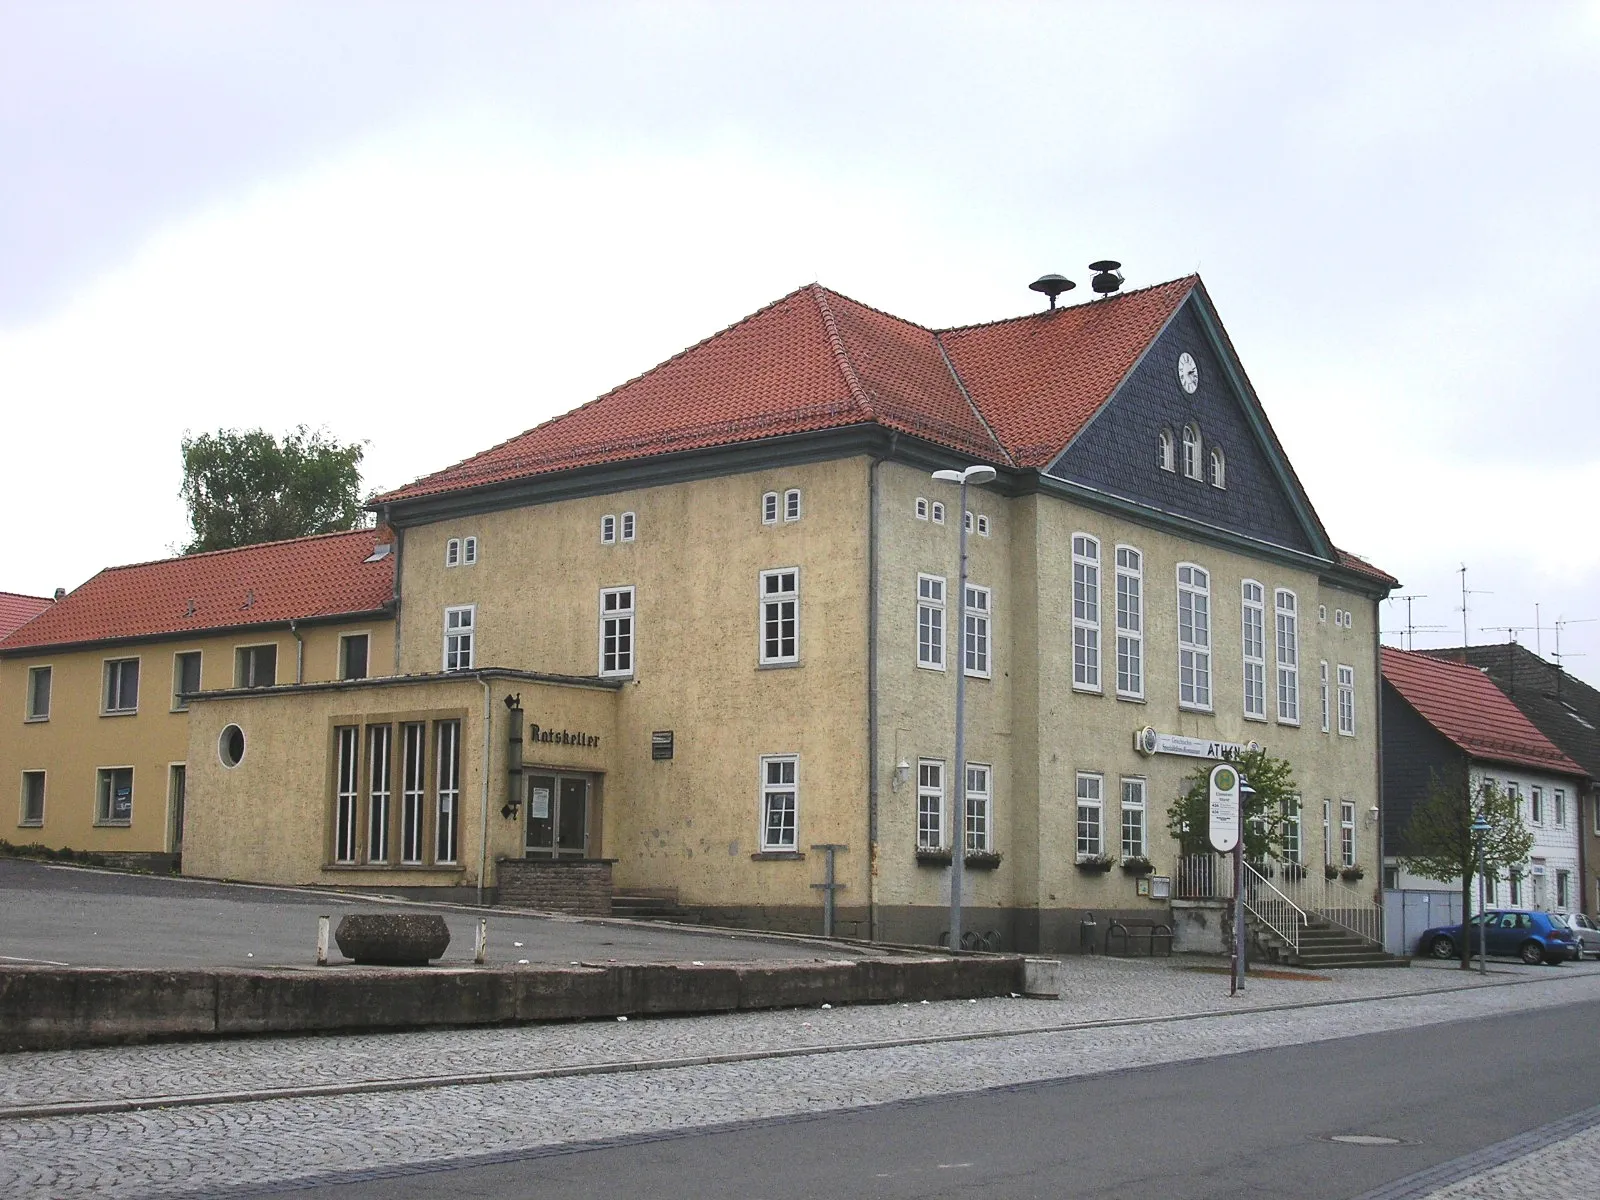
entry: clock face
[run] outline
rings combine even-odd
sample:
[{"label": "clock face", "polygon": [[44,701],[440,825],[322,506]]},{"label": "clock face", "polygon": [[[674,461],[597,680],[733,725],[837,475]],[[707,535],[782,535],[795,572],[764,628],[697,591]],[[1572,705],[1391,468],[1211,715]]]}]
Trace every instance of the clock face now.
[{"label": "clock face", "polygon": [[1179,356],[1177,369],[1180,384],[1185,392],[1191,394],[1195,392],[1198,386],[1199,374],[1197,363],[1190,353],[1184,352]]}]

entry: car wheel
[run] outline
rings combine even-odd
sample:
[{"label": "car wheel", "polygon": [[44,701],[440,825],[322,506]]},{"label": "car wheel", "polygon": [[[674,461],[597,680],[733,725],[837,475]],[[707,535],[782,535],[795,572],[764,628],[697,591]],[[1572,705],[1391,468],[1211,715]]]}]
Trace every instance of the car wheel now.
[{"label": "car wheel", "polygon": [[1545,950],[1537,941],[1529,940],[1520,947],[1520,958],[1527,965],[1539,965],[1545,961]]},{"label": "car wheel", "polygon": [[1429,951],[1433,958],[1444,960],[1456,957],[1456,950],[1453,940],[1447,936],[1441,935],[1435,937],[1429,946]]}]

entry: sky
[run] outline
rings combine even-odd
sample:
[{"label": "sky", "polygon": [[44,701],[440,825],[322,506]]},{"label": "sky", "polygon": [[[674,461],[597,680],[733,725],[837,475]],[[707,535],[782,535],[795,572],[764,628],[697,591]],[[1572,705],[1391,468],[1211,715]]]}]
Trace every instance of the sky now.
[{"label": "sky", "polygon": [[[179,446],[185,431],[308,426],[366,444],[367,486],[392,489],[572,408],[810,280],[930,326],[986,321],[1040,308],[1027,282],[1049,271],[1088,283],[1088,261],[1118,258],[1132,288],[1199,271],[1281,440],[1333,539],[1402,579],[1420,647],[1461,644],[1463,564],[1472,643],[1518,639],[1550,656],[1558,633],[1568,669],[1600,685],[1600,376],[1590,327],[1600,294],[1600,3],[803,3],[61,3],[0,0],[0,509],[0,590],[50,594],[108,565],[166,556],[186,540]],[[1406,604],[1383,605],[1386,642],[1405,642]]]}]

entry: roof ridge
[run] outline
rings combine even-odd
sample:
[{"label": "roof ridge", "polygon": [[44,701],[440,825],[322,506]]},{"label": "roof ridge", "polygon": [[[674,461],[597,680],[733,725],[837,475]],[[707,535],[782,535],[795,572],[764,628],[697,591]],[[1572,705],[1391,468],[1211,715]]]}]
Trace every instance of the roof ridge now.
[{"label": "roof ridge", "polygon": [[35,600],[47,603],[51,603],[52,597],[4,590],[0,590],[0,597],[6,597],[29,600]]},{"label": "roof ridge", "polygon": [[877,417],[876,409],[863,384],[846,347],[835,316],[827,298],[827,290],[816,281],[808,286],[814,302],[818,308],[838,367],[850,390],[869,418],[876,421]]},{"label": "roof ridge", "polygon": [[930,335],[955,385],[994,444],[1004,457],[1006,464],[1014,468],[1018,465],[1016,458],[995,431],[970,392],[966,384],[948,353],[937,330],[931,330]]},{"label": "roof ridge", "polygon": [[1187,284],[1190,288],[1199,283],[1200,277],[1195,273],[1103,297],[1039,312],[1027,313],[981,322],[932,329],[935,334],[958,333],[1008,324],[1047,316],[1053,313],[1077,312],[1096,306],[1114,305],[1121,300],[1181,284]]},{"label": "roof ridge", "polygon": [[102,568],[96,575],[182,561],[191,561],[298,543],[364,534],[376,535],[378,527],[364,527],[356,530],[340,530],[261,542],[209,551],[172,555],[164,558],[114,565]]}]

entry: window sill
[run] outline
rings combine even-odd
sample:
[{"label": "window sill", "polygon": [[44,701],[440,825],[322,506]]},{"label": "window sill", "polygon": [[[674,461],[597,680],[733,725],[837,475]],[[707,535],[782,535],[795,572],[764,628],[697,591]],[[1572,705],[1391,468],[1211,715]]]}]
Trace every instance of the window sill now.
[{"label": "window sill", "polygon": [[102,820],[98,819],[93,822],[94,827],[101,828],[127,828],[131,827],[131,818],[124,820]]},{"label": "window sill", "polygon": [[1242,716],[1244,721],[1255,723],[1264,724],[1268,724],[1268,718],[1264,715],[1256,715],[1245,712]]},{"label": "window sill", "polygon": [[783,660],[785,661],[763,662],[758,662],[757,667],[758,670],[771,670],[790,669],[802,667],[803,663],[799,660]]},{"label": "window sill", "polygon": [[978,672],[969,670],[965,672],[965,677],[969,679],[992,680],[992,672]]},{"label": "window sill", "polygon": [[18,828],[38,829],[43,827],[44,821],[41,819],[36,821],[20,820],[17,824]]},{"label": "window sill", "polygon": [[1280,717],[1276,723],[1282,726],[1295,728],[1299,728],[1301,724],[1300,720],[1296,719],[1288,719]]},{"label": "window sill", "polygon": [[322,870],[326,872],[370,873],[438,873],[463,875],[467,871],[464,864],[417,864],[355,863],[324,863]]},{"label": "window sill", "polygon": [[1116,696],[1117,701],[1139,704],[1146,704],[1148,700],[1143,696],[1138,694],[1118,692]]},{"label": "window sill", "polygon": [[137,715],[138,711],[135,707],[135,709],[113,710],[102,710],[100,717],[129,717]]},{"label": "window sill", "polygon": [[759,862],[766,861],[804,861],[806,857],[805,852],[782,850],[765,850],[752,853],[750,857],[751,861]]},{"label": "window sill", "polygon": [[946,673],[946,669],[943,665],[920,662],[917,663],[917,668],[921,670],[940,673]]},{"label": "window sill", "polygon": [[23,724],[40,724],[47,723],[50,719],[48,714],[38,716],[28,716],[24,718]]},{"label": "window sill", "polygon": [[1191,703],[1180,702],[1178,706],[1180,711],[1200,713],[1208,715],[1214,715],[1214,708],[1210,706],[1202,706]]},{"label": "window sill", "polygon": [[1103,695],[1103,689],[1097,686],[1083,685],[1073,683],[1071,690],[1075,693],[1082,694]]}]

